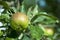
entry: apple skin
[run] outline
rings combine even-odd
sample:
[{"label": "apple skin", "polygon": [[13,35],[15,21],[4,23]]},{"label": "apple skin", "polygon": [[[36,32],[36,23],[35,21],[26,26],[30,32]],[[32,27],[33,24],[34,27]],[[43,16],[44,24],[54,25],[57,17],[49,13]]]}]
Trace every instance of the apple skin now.
[{"label": "apple skin", "polygon": [[26,29],[28,26],[29,21],[27,15],[23,14],[25,13],[18,12],[14,14],[13,14],[11,18],[11,27],[15,30],[19,30]]},{"label": "apple skin", "polygon": [[54,34],[54,30],[51,28],[45,28],[45,30],[44,35],[48,36],[52,36]]}]

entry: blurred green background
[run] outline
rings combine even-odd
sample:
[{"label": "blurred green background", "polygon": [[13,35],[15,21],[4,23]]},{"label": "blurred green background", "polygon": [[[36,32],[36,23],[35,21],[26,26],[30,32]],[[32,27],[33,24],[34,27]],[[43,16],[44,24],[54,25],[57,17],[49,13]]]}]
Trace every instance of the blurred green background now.
[{"label": "blurred green background", "polygon": [[[60,40],[60,0],[0,0],[0,40]],[[24,34],[20,34],[23,32],[19,31],[21,32],[18,32],[10,27],[11,26],[10,23],[10,19],[13,14],[17,12],[22,12],[26,14],[28,16],[30,23],[28,26],[29,27],[25,30],[27,31],[22,33]],[[48,31],[53,34],[53,35],[50,36],[48,32],[45,36],[44,32],[45,34],[45,31],[47,32],[47,30],[44,30],[46,29],[44,28],[50,29],[49,28],[54,30],[51,32],[48,30]],[[23,35],[22,37],[20,36]],[[49,35],[49,36],[48,37],[48,35]]]}]

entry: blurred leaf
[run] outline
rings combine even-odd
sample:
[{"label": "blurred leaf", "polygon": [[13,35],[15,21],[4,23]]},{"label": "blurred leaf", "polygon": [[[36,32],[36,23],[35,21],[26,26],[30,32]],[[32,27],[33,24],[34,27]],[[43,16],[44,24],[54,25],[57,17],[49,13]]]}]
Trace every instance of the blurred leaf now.
[{"label": "blurred leaf", "polygon": [[[2,13],[4,10],[5,9],[0,8],[0,13]],[[1,15],[2,14],[0,14],[0,15]]]},{"label": "blurred leaf", "polygon": [[24,36],[22,40],[30,40],[30,38],[25,35]]},{"label": "blurred leaf", "polygon": [[25,13],[25,10],[26,12],[23,2],[22,5],[20,8],[20,12],[21,12]]},{"label": "blurred leaf", "polygon": [[2,14],[2,16],[1,14],[2,18],[8,18],[9,19],[10,18],[8,14]]},{"label": "blurred leaf", "polygon": [[31,19],[31,18],[37,14],[38,14],[38,5],[36,5],[33,9],[32,11],[32,7],[29,8],[27,12],[27,14],[29,18],[30,21]]},{"label": "blurred leaf", "polygon": [[43,30],[40,28],[38,27],[40,26],[32,26],[31,24],[30,29],[30,30],[32,38],[39,39],[41,38],[43,34]]},{"label": "blurred leaf", "polygon": [[36,3],[36,0],[24,0],[23,3],[27,12],[28,8],[33,7],[35,7]]},{"label": "blurred leaf", "polygon": [[31,7],[30,7],[27,12],[27,15],[29,18],[30,21],[32,17],[33,17],[31,9],[33,8]]},{"label": "blurred leaf", "polygon": [[[11,11],[13,11],[15,14],[17,11],[15,7],[11,7]],[[11,14],[13,12],[9,13]]]},{"label": "blurred leaf", "polygon": [[39,14],[43,14],[48,15],[48,13],[46,12],[39,12]]},{"label": "blurred leaf", "polygon": [[60,33],[55,33],[54,38],[53,36],[54,40],[60,40]]},{"label": "blurred leaf", "polygon": [[[9,22],[10,18],[8,14],[1,14],[0,19],[5,19],[4,20],[6,22]],[[2,21],[4,21],[2,20],[0,20]]]},{"label": "blurred leaf", "polygon": [[32,12],[33,16],[34,15],[38,14],[38,5],[36,5]]},{"label": "blurred leaf", "polygon": [[18,39],[10,38],[6,37],[5,40],[16,40]]},{"label": "blurred leaf", "polygon": [[0,40],[4,40],[4,38],[0,38]]},{"label": "blurred leaf", "polygon": [[4,23],[0,22],[0,27],[4,25],[2,24]]},{"label": "blurred leaf", "polygon": [[45,14],[37,14],[39,15],[35,15],[31,20],[32,23],[39,23],[48,24],[52,24],[56,23],[57,18],[56,18],[53,16],[52,16]]},{"label": "blurred leaf", "polygon": [[3,34],[3,33],[0,29],[0,36],[4,35]]},{"label": "blurred leaf", "polygon": [[51,24],[56,23],[56,20],[54,20],[51,18],[45,16],[41,16],[37,18],[34,22],[34,23],[39,22],[45,24],[50,24],[53,23]]},{"label": "blurred leaf", "polygon": [[5,8],[3,9],[8,9],[6,10],[10,9],[8,5],[5,1],[0,1],[0,5],[1,5]]}]

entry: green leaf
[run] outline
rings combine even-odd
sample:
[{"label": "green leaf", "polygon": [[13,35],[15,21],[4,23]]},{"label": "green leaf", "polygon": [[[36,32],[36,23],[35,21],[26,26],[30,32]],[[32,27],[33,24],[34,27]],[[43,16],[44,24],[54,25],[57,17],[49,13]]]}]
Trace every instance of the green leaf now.
[{"label": "green leaf", "polygon": [[13,38],[10,38],[6,37],[5,40],[17,40]]},{"label": "green leaf", "polygon": [[33,17],[31,9],[33,8],[31,7],[30,7],[27,12],[27,14],[29,18],[30,21],[32,17]]},{"label": "green leaf", "polygon": [[22,5],[20,8],[20,12],[21,12],[25,13],[25,10],[26,12],[23,2]]},{"label": "green leaf", "polygon": [[8,14],[1,14],[0,19],[4,19],[0,21],[6,20],[5,21],[5,22],[9,22],[10,18]]},{"label": "green leaf", "polygon": [[45,16],[41,16],[39,17],[34,21],[35,23],[38,22],[45,24],[50,24],[53,23],[51,24],[56,23],[56,20],[53,19],[49,17]]},{"label": "green leaf", "polygon": [[38,5],[36,5],[32,12],[34,16],[35,15],[38,14]]},{"label": "green leaf", "polygon": [[30,38],[25,35],[24,36],[22,40],[30,40]]},{"label": "green leaf", "polygon": [[32,38],[39,39],[41,38],[43,34],[43,30],[38,26],[32,26],[31,24],[30,29],[30,31]]},{"label": "green leaf", "polygon": [[1,4],[4,8],[5,9],[10,9],[10,8],[6,2],[4,1],[0,1],[0,6]]},{"label": "green leaf", "polygon": [[48,24],[55,24],[57,19],[58,18],[56,18],[53,16],[51,16],[47,14],[37,14],[39,15],[35,15],[31,20],[31,21],[33,24],[36,23]]},{"label": "green leaf", "polygon": [[4,40],[3,36],[1,39],[0,37],[0,40]]},{"label": "green leaf", "polygon": [[33,7],[35,7],[36,4],[36,0],[25,0],[23,1],[24,3],[24,5],[27,12],[28,8]]},{"label": "green leaf", "polygon": [[[28,9],[27,14],[30,20],[31,20],[32,17],[33,19],[33,15],[34,17],[37,13],[38,15],[38,6],[37,4],[34,8],[33,7],[31,7]],[[31,9],[33,8],[33,9],[33,10]]]},{"label": "green leaf", "polygon": [[3,34],[3,33],[0,29],[0,36],[4,35]]},{"label": "green leaf", "polygon": [[[11,7],[11,9],[9,11],[10,11],[10,14],[13,12],[15,13],[18,11],[16,9],[15,7]],[[12,11],[12,12],[11,11]]]}]

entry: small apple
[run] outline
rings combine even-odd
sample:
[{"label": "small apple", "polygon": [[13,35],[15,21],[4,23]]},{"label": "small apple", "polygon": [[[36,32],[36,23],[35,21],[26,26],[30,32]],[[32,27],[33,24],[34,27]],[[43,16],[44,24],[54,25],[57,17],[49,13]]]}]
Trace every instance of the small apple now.
[{"label": "small apple", "polygon": [[14,14],[13,14],[11,18],[11,27],[15,30],[21,30],[27,28],[29,21],[27,15],[23,14],[25,13],[18,12]]},{"label": "small apple", "polygon": [[53,29],[51,28],[45,28],[45,30],[44,35],[48,36],[52,36],[54,33]]}]

